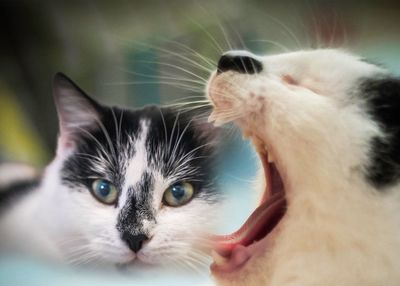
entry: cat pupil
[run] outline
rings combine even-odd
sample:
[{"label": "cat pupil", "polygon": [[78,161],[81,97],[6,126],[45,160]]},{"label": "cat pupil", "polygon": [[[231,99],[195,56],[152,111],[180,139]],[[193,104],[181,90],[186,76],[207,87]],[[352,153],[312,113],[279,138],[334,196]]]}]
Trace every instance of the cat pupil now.
[{"label": "cat pupil", "polygon": [[173,186],[171,192],[172,190],[172,193],[175,199],[179,200],[182,199],[185,193],[185,190],[183,186],[179,184],[177,184]]},{"label": "cat pupil", "polygon": [[108,183],[104,182],[102,182],[99,186],[99,190],[101,195],[105,197],[109,195],[110,193],[110,185]]}]

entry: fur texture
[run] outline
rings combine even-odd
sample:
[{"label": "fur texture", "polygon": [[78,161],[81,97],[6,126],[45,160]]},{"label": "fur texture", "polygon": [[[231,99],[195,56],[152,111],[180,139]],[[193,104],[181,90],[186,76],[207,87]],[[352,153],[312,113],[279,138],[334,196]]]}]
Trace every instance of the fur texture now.
[{"label": "fur texture", "polygon": [[250,57],[262,65],[262,70],[254,74],[243,72],[243,68],[230,69],[212,75],[208,88],[208,95],[215,108],[211,117],[218,125],[232,120],[249,136],[255,141],[258,148],[266,148],[273,157],[284,182],[288,206],[287,212],[278,225],[263,243],[261,250],[237,271],[216,277],[220,285],[307,286],[352,286],[356,285],[393,286],[400,284],[400,188],[399,183],[400,101],[400,82],[387,71],[346,52],[335,50],[314,50],[267,56],[256,56],[247,52],[237,51],[228,52],[225,56],[234,57]]},{"label": "fur texture", "polygon": [[[199,114],[183,113],[170,109],[151,106],[135,110],[103,106],[88,96],[68,78],[58,73],[54,80],[54,94],[60,122],[60,133],[56,157],[46,169],[39,186],[17,200],[9,200],[2,206],[4,211],[0,221],[0,250],[5,251],[16,251],[73,263],[104,263],[127,264],[138,260],[150,264],[187,263],[192,266],[204,259],[200,249],[205,245],[203,236],[210,228],[218,197],[213,181],[213,167],[211,158],[215,143],[214,129],[200,119]],[[193,198],[187,203],[178,207],[171,207],[163,202],[163,193],[176,182],[189,182],[194,188]],[[111,206],[100,202],[93,194],[93,182],[99,178],[112,183],[118,191],[118,199]],[[133,244],[125,238],[146,237],[139,251],[130,250]]]}]

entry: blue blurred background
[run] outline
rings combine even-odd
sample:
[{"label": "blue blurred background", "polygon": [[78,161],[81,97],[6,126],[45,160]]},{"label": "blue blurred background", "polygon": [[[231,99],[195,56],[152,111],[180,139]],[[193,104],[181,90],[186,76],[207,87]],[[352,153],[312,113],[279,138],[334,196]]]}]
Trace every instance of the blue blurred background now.
[{"label": "blue blurred background", "polygon": [[[87,92],[104,103],[135,107],[151,104],[173,104],[202,99],[205,81],[222,52],[229,49],[249,49],[256,53],[274,53],[320,47],[337,47],[351,50],[387,67],[397,74],[400,69],[400,1],[375,1],[254,1],[226,0],[204,1],[129,1],[125,0],[105,1],[50,1],[0,1],[0,162],[11,161],[25,162],[40,168],[47,164],[54,154],[58,124],[51,94],[51,78],[55,72],[62,71],[71,77]],[[88,271],[77,272],[36,261],[14,257],[0,257],[0,285],[88,285],[92,283],[98,285],[176,285],[199,285],[209,280],[207,269],[200,273],[183,273],[135,271],[134,275],[103,277]],[[229,131],[221,156],[220,184],[227,197],[220,232],[229,232],[237,228],[250,213],[257,194],[251,192],[258,162],[248,143],[241,140],[239,135]]]}]

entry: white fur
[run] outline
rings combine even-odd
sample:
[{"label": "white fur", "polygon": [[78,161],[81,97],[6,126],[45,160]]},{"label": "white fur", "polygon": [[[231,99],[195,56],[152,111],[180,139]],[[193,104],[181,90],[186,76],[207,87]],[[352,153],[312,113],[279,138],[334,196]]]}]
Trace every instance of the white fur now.
[{"label": "white fur", "polygon": [[[137,184],[140,180],[144,172],[148,169],[148,165],[147,156],[148,156],[145,144],[147,138],[149,126],[150,123],[142,120],[140,123],[141,131],[137,138],[133,139],[134,145],[135,153],[128,166],[126,172],[126,186],[133,186]],[[127,198],[127,189],[124,189],[121,194],[121,201],[125,202]]]},{"label": "white fur", "polygon": [[246,75],[228,71],[218,76],[213,75],[208,86],[208,93],[214,105],[214,111],[211,117],[219,123],[234,120],[244,132],[260,138],[274,158],[284,180],[288,204],[288,211],[278,226],[270,235],[272,240],[263,252],[255,256],[239,271],[233,274],[217,277],[218,282],[222,285],[309,286],[400,285],[400,190],[398,186],[379,194],[365,179],[362,172],[369,158],[369,140],[380,133],[378,126],[369,117],[362,102],[355,97],[357,81],[365,77],[379,77],[385,75],[385,71],[373,65],[361,61],[355,56],[336,50],[316,50],[269,56],[257,57],[263,63],[264,69],[260,74]]},{"label": "white fur", "polygon": [[[147,151],[145,145],[151,123],[147,121],[140,121],[141,131],[136,138],[132,138],[135,150],[135,154],[127,164],[124,184],[117,208],[98,202],[86,188],[78,189],[73,189],[61,183],[61,169],[65,160],[74,153],[74,146],[59,146],[57,155],[53,162],[46,168],[41,186],[8,210],[0,219],[0,230],[1,236],[0,251],[34,255],[38,257],[77,264],[96,263],[128,263],[138,258],[143,262],[154,264],[172,264],[179,267],[199,267],[199,263],[204,263],[205,255],[201,252],[204,242],[205,230],[209,230],[213,223],[214,205],[207,202],[206,198],[195,198],[185,206],[175,208],[161,205],[163,194],[170,184],[175,182],[176,177],[164,177],[158,169],[147,161]],[[118,215],[128,199],[127,192],[129,186],[134,186],[140,179],[144,171],[153,173],[155,180],[152,205],[156,212],[157,223],[147,220],[143,221],[144,229],[151,234],[149,242],[145,242],[141,250],[136,254],[130,250],[125,242],[120,238],[120,234],[116,227]],[[98,155],[98,168],[106,168],[102,164],[108,160],[105,152]],[[63,140],[63,134],[59,140]]]}]

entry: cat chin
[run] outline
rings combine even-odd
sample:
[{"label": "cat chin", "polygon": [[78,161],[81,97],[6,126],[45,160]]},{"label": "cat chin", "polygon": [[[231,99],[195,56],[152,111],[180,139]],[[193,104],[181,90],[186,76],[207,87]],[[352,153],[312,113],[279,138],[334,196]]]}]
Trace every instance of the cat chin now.
[{"label": "cat chin", "polygon": [[167,256],[161,255],[157,253],[142,251],[140,251],[137,255],[136,259],[132,263],[144,266],[161,267],[169,264],[167,263],[171,261],[180,257]]},{"label": "cat chin", "polygon": [[137,259],[133,259],[133,260],[127,262],[119,263],[115,263],[116,268],[120,271],[128,271],[133,269],[142,268],[146,268],[150,266],[154,266]]}]

